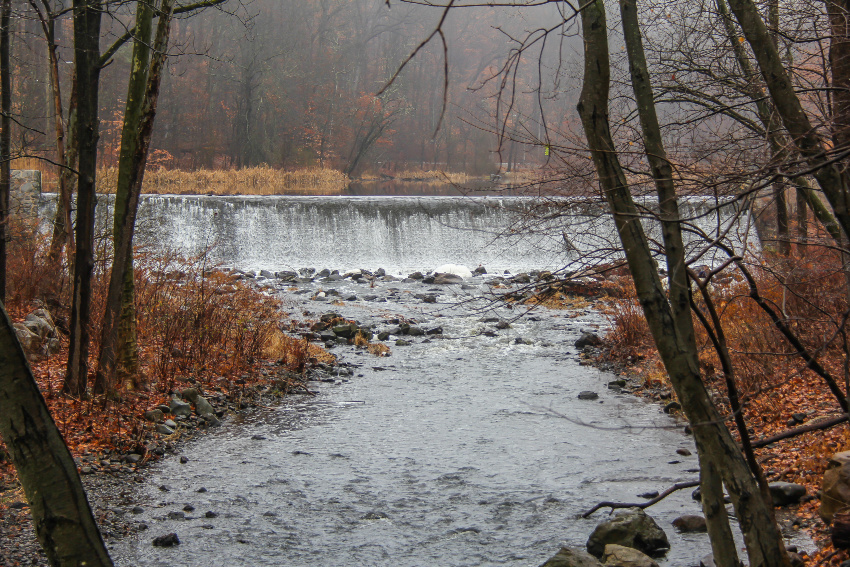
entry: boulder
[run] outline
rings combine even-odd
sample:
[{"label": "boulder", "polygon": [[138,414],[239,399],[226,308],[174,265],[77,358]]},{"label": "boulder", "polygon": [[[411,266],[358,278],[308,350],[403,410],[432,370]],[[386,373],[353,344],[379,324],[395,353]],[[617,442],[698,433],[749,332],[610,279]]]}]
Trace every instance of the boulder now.
[{"label": "boulder", "polygon": [[600,337],[594,333],[585,331],[583,331],[579,339],[575,342],[575,346],[580,349],[582,349],[588,346],[598,346],[602,344],[602,341]]},{"label": "boulder", "polygon": [[24,325],[36,334],[42,339],[46,339],[55,335],[55,328],[50,318],[46,319],[36,315],[35,313],[29,313],[24,320]]},{"label": "boulder", "polygon": [[157,547],[170,547],[181,544],[176,533],[169,533],[169,534],[157,537],[153,541],[153,545]]},{"label": "boulder", "polygon": [[604,555],[603,553],[602,561],[606,567],[658,567],[658,564],[648,556],[636,549],[614,544],[605,545]]},{"label": "boulder", "polygon": [[198,416],[203,416],[216,413],[214,408],[203,396],[197,396],[195,403],[195,411]]},{"label": "boulder", "polygon": [[434,270],[434,274],[448,274],[458,276],[462,279],[469,278],[473,276],[472,272],[466,267],[462,265],[450,264],[445,264],[438,267]]},{"label": "boulder", "polygon": [[433,284],[447,285],[452,284],[459,284],[464,282],[463,277],[459,276],[455,274],[441,273],[436,273],[433,280]]},{"label": "boulder", "polygon": [[338,336],[349,339],[353,339],[356,335],[359,329],[357,325],[353,323],[343,323],[345,324],[336,325],[332,327],[333,333]]},{"label": "boulder", "polygon": [[174,434],[175,432],[174,430],[166,425],[162,424],[158,424],[157,426],[156,424],[156,432],[162,435],[164,435],[169,436]]},{"label": "boulder", "polygon": [[583,391],[578,394],[578,399],[583,400],[595,400],[599,398],[598,393],[591,391]]},{"label": "boulder", "polygon": [[669,542],[666,534],[654,520],[641,509],[637,508],[630,508],[615,515],[612,519],[602,522],[594,530],[587,541],[587,549],[589,553],[597,557],[602,557],[606,545],[615,544],[633,548],[653,556],[663,552],[669,549]]},{"label": "boulder", "polygon": [[672,521],[672,525],[680,532],[684,533],[701,532],[707,532],[707,526],[705,518],[699,515],[683,515]]},{"label": "boulder", "polygon": [[169,407],[171,414],[177,417],[189,417],[191,414],[191,405],[179,399],[176,396],[169,401]]},{"label": "boulder", "polygon": [[201,395],[197,388],[186,388],[180,394],[183,399],[191,403],[196,403],[197,398]]},{"label": "boulder", "polygon": [[218,418],[214,413],[204,413],[200,414],[202,419],[206,422],[208,426],[213,427],[221,426],[221,422]]},{"label": "boulder", "polygon": [[39,336],[22,323],[14,323],[14,328],[19,341],[24,349],[25,353],[30,354],[36,353],[40,350],[41,340]]},{"label": "boulder", "polygon": [[806,488],[799,484],[784,482],[775,482],[769,484],[770,492],[775,506],[785,506],[799,503],[802,498],[807,494]]},{"label": "boulder", "polygon": [[832,522],[834,514],[841,509],[850,506],[850,450],[834,454],[830,459],[823,477],[821,493],[821,503],[818,515],[828,524]]},{"label": "boulder", "polygon": [[144,419],[150,422],[157,423],[163,420],[164,415],[162,411],[158,409],[152,409],[154,410],[149,410],[144,413]]},{"label": "boulder", "polygon": [[583,550],[564,547],[555,555],[543,564],[541,567],[602,567],[600,562],[595,558]]}]

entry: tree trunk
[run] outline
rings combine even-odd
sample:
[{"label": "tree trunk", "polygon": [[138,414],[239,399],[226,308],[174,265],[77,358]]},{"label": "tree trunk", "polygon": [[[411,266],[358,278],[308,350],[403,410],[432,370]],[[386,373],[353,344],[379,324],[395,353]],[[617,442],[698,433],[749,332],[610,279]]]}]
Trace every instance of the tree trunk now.
[{"label": "tree trunk", "polygon": [[[43,15],[39,9],[38,13],[47,45],[49,72],[49,87],[54,116],[54,125],[56,148],[56,162],[58,182],[58,199],[49,252],[50,263],[57,266],[63,249],[67,245],[69,255],[72,254],[73,245],[72,228],[70,213],[71,209],[71,176],[68,170],[70,165],[67,160],[65,133],[66,129],[64,124],[61,91],[61,86],[55,29],[56,18],[55,14],[48,12]],[[74,103],[74,94],[72,93],[72,106]]]},{"label": "tree trunk", "polygon": [[160,6],[156,37],[153,43],[154,54],[151,58],[151,40],[154,8],[144,1],[137,4],[136,37],[134,44],[131,75],[123,126],[113,229],[115,251],[101,336],[101,347],[95,381],[95,392],[113,394],[117,384],[116,373],[118,334],[131,342],[124,345],[122,359],[132,362],[138,355],[126,352],[126,348],[131,348],[135,334],[132,259],[132,247],[136,216],[156,111],[162,70],[165,61],[170,27],[174,6],[174,0],[163,0]]},{"label": "tree trunk", "polygon": [[850,200],[841,171],[838,165],[830,161],[831,153],[807,116],[794,90],[792,82],[783,65],[777,49],[771,38],[758,10],[752,0],[730,0],[729,4],[758,63],[773,104],[798,151],[812,169],[816,169],[814,176],[832,207],[835,216],[845,235],[850,234]]},{"label": "tree trunk", "polygon": [[11,184],[11,64],[10,60],[11,42],[11,0],[3,0],[0,9],[0,301],[5,303],[6,299],[7,275],[7,245],[10,236],[9,215]]},{"label": "tree trunk", "polygon": [[99,41],[102,9],[100,0],[74,0],[74,30],[75,70],[77,86],[77,106],[78,192],[76,222],[76,249],[73,274],[69,353],[64,389],[71,394],[82,397],[86,395],[88,377],[90,340],[91,282],[94,263],[93,252],[96,197],[97,145],[99,135],[98,100],[100,65]]},{"label": "tree trunk", "polygon": [[[751,567],[786,567],[790,564],[779,532],[758,492],[758,488],[739,449],[712,403],[701,380],[691,320],[684,329],[678,324],[683,318],[680,305],[672,309],[658,275],[656,265],[611,138],[608,116],[609,85],[610,77],[605,9],[602,0],[593,0],[584,5],[581,14],[585,53],[584,81],[578,109],[600,185],[610,206],[643,311],[657,347],[685,413],[692,425],[698,452],[704,462],[712,464],[720,474],[732,499],[746,543]],[[683,258],[667,260],[674,265],[685,262]]]},{"label": "tree trunk", "polygon": [[36,533],[51,565],[65,567],[111,567],[112,563],[92,514],[73,459],[48,411],[4,307],[0,304],[0,434],[6,442],[30,506]]}]

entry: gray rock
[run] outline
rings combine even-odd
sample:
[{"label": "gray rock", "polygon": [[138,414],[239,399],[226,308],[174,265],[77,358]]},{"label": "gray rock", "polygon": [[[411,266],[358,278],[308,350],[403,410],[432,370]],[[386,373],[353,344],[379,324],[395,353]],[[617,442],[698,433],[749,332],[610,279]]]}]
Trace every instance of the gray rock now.
[{"label": "gray rock", "polygon": [[601,563],[596,558],[584,551],[579,549],[564,547],[554,556],[544,563],[541,567],[601,567]]},{"label": "gray rock", "polygon": [[713,557],[713,554],[709,554],[700,559],[699,567],[717,567]]},{"label": "gray rock", "polygon": [[170,547],[181,544],[176,533],[171,533],[166,535],[160,536],[153,540],[153,545],[157,547]]},{"label": "gray rock", "polygon": [[30,354],[38,352],[40,350],[41,340],[39,336],[21,323],[15,323],[13,326],[19,341],[26,353]]},{"label": "gray rock", "polygon": [[434,275],[433,284],[447,285],[454,284],[459,284],[464,282],[462,277],[454,274],[438,273]]},{"label": "gray rock", "polygon": [[47,322],[51,326],[49,327],[55,328],[55,323],[52,317],[46,309],[40,308],[35,310],[31,314]]},{"label": "gray rock", "polygon": [[633,548],[614,544],[605,545],[604,555],[603,553],[602,561],[606,567],[658,567],[657,563],[645,554],[638,550]]},{"label": "gray rock", "polygon": [[422,328],[414,326],[410,326],[406,331],[405,334],[412,336],[423,336],[426,334],[424,330]]},{"label": "gray rock", "polygon": [[53,325],[44,319],[31,313],[25,317],[24,325],[36,334],[42,339],[46,339],[55,335],[55,329]]},{"label": "gray rock", "polygon": [[588,346],[598,346],[602,344],[602,341],[600,337],[594,333],[590,332],[583,332],[579,339],[575,342],[575,346],[580,349],[582,349]]},{"label": "gray rock", "polygon": [[167,514],[168,519],[175,520],[181,520],[185,519],[185,513],[182,511],[172,511]]},{"label": "gray rock", "polygon": [[216,427],[221,425],[221,421],[218,418],[213,412],[201,414],[202,419],[211,427]]},{"label": "gray rock", "polygon": [[132,453],[125,456],[124,459],[125,462],[134,464],[138,463],[142,460],[142,456],[138,454],[134,453]]},{"label": "gray rock", "polygon": [[397,346],[410,346],[412,343],[410,341],[402,340],[404,339],[400,339],[395,342],[396,347]]},{"label": "gray rock", "polygon": [[421,280],[425,277],[424,276],[421,272],[417,271],[412,273],[408,275],[408,278],[414,280]]},{"label": "gray rock", "polygon": [[149,410],[144,413],[144,419],[150,422],[157,423],[163,420],[164,415],[162,411],[158,409]]},{"label": "gray rock", "polygon": [[353,323],[344,323],[346,324],[337,325],[332,328],[332,330],[337,336],[349,339],[353,339],[356,335],[359,329],[357,325]]},{"label": "gray rock", "polygon": [[176,396],[170,400],[168,405],[172,415],[179,417],[189,417],[192,412],[190,404],[182,401],[176,398]]},{"label": "gray rock", "polygon": [[200,394],[196,388],[186,388],[180,394],[183,399],[191,403],[195,403]]},{"label": "gray rock", "polygon": [[156,432],[163,435],[169,436],[174,434],[174,430],[170,427],[164,424],[157,424],[156,428]]},{"label": "gray rock", "polygon": [[589,553],[597,557],[602,557],[607,544],[616,544],[637,549],[648,555],[655,555],[670,548],[666,534],[655,521],[642,510],[638,508],[631,508],[619,513],[611,519],[600,523],[594,530],[587,541],[587,549]]},{"label": "gray rock", "polygon": [[599,398],[598,393],[591,391],[583,391],[578,394],[578,399],[583,400],[595,400]]},{"label": "gray rock", "polygon": [[827,467],[823,475],[821,493],[821,502],[819,510],[820,517],[828,524],[832,522],[834,514],[841,509],[850,506],[850,450],[833,454],[828,462]]},{"label": "gray rock", "polygon": [[672,525],[679,531],[683,533],[702,532],[707,532],[707,527],[705,518],[699,515],[683,515],[672,521]]},{"label": "gray rock", "polygon": [[806,488],[799,484],[784,482],[775,482],[769,484],[771,494],[775,506],[785,506],[798,503],[807,493]]},{"label": "gray rock", "polygon": [[202,396],[197,396],[195,403],[195,410],[197,415],[202,416],[209,414],[214,414],[215,410],[213,406]]},{"label": "gray rock", "polygon": [[272,272],[268,270],[261,270],[260,272],[260,276],[264,278],[271,279],[275,278],[275,274]]}]

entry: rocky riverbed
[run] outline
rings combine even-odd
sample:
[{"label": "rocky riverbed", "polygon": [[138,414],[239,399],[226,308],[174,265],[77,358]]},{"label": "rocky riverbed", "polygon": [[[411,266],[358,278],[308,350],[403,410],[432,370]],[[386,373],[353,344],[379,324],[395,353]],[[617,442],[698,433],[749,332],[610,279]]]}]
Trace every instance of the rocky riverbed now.
[{"label": "rocky riverbed", "polygon": [[[327,565],[329,561],[378,565],[418,565],[424,561],[441,565],[540,565],[563,545],[583,545],[598,520],[578,520],[577,515],[602,499],[628,501],[697,475],[691,439],[683,433],[683,425],[656,407],[630,396],[627,378],[587,366],[595,345],[574,346],[583,333],[605,325],[588,302],[560,312],[538,308],[520,318],[530,285],[552,285],[548,274],[465,274],[440,281],[435,273],[401,277],[362,270],[346,274],[305,269],[288,273],[233,273],[283,297],[296,332],[323,344],[343,360],[342,366],[317,368],[308,389],[319,395],[297,394],[278,403],[256,396],[237,401],[207,397],[226,427],[208,429],[209,421],[195,414],[173,422],[179,432],[205,431],[184,445],[185,434],[160,438],[165,459],[145,469],[119,455],[81,461],[93,473],[84,477],[99,520],[119,565]],[[666,565],[692,565],[709,549],[705,534],[681,534],[668,528],[672,542]],[[686,493],[654,506],[651,512],[663,526],[684,514],[699,513],[699,505]],[[32,538],[18,536],[17,556],[7,555],[9,561],[36,558]],[[1,529],[6,535],[26,516],[26,508],[5,510]],[[353,343],[358,334],[390,349],[379,359]],[[154,547],[153,539],[177,533],[180,545]],[[594,278],[580,282],[604,294],[604,283]]]}]

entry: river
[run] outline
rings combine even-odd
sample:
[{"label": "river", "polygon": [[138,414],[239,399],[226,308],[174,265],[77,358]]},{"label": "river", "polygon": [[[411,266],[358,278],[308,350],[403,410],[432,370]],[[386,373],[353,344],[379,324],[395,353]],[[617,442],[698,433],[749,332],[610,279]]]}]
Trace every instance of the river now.
[{"label": "river", "polygon": [[[408,347],[389,343],[392,356],[378,359],[351,346],[337,346],[332,352],[354,366],[354,374],[329,383],[313,383],[317,396],[290,396],[279,405],[238,417],[183,446],[184,462],[174,456],[154,465],[133,499],[146,508],[136,519],[150,527],[137,538],[118,542],[111,549],[118,566],[232,566],[313,565],[438,566],[540,565],[563,545],[582,546],[604,512],[584,521],[579,514],[601,500],[640,501],[639,494],[697,478],[697,457],[677,455],[676,449],[695,451],[681,424],[654,405],[606,386],[617,377],[580,364],[574,343],[581,330],[604,327],[607,321],[589,307],[568,311],[539,310],[523,315],[490,299],[490,274],[468,278],[463,285],[435,286],[417,282],[379,281],[373,286],[348,281],[289,284],[268,280],[290,311],[312,318],[331,310],[384,331],[400,316],[427,329],[442,327],[442,335],[415,336]],[[568,265],[576,250],[553,244],[566,235],[507,242],[492,237],[513,225],[503,201],[494,207],[435,199],[388,202],[379,198],[245,198],[149,197],[143,221],[159,245],[191,251],[214,242],[217,261],[244,269],[335,268],[382,268],[401,277],[413,269],[426,271],[448,262],[502,272]],[[678,535],[669,523],[679,515],[701,511],[685,490],[652,507],[649,512],[667,532],[672,546],[661,565],[693,565],[710,550],[706,534]],[[182,544],[168,549],[152,547],[153,536],[176,532]],[[332,289],[348,300],[336,305],[311,297]],[[577,394],[585,389],[599,393],[598,400],[579,400]],[[180,520],[168,517],[188,505],[194,508]]]}]

